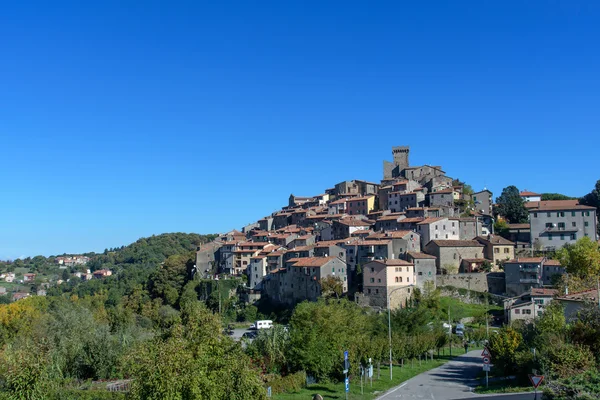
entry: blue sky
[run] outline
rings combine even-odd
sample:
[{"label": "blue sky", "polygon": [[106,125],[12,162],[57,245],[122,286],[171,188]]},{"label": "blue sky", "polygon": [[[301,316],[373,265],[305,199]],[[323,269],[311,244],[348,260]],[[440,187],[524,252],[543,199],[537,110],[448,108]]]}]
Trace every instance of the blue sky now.
[{"label": "blue sky", "polygon": [[487,185],[496,195],[509,184],[535,191],[581,195],[590,191],[599,176],[596,162],[600,139],[600,51],[600,3],[593,1],[446,1],[418,2],[314,1],[212,2],[192,1],[12,2],[3,5],[0,21],[0,140],[3,162],[0,172],[0,258],[91,251],[127,244],[143,236],[175,231],[207,233],[238,228],[285,205],[289,194],[314,195],[344,179],[381,180],[383,159],[390,159],[392,145],[411,145],[411,164],[441,164],[450,176],[465,180],[478,190]]}]

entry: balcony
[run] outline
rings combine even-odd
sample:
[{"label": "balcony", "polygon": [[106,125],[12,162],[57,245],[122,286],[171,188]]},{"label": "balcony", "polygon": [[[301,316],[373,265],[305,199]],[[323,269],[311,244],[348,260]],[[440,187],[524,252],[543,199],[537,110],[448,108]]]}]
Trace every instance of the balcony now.
[{"label": "balcony", "polygon": [[521,267],[520,270],[521,272],[528,273],[538,273],[539,271],[539,267],[537,266],[535,267]]},{"label": "balcony", "polygon": [[576,227],[570,227],[572,228],[566,227],[545,227],[543,231],[543,232],[548,233],[565,233],[578,232],[579,229]]},{"label": "balcony", "polygon": [[536,278],[523,278],[525,279],[520,279],[520,283],[525,284],[540,284],[540,279]]}]

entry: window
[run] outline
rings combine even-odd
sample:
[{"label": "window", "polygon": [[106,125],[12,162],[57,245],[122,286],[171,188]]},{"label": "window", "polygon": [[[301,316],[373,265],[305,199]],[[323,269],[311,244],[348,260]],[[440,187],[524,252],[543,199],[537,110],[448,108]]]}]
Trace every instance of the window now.
[{"label": "window", "polygon": [[455,259],[457,259],[457,255],[455,252],[453,255],[454,260]]},{"label": "window", "polygon": [[422,276],[422,272],[418,272],[418,275],[421,276]]},{"label": "window", "polygon": [[527,309],[523,310],[524,314],[531,314],[531,310]]},{"label": "window", "polygon": [[565,238],[564,234],[560,234],[560,240],[563,240],[564,242]]},{"label": "window", "polygon": [[343,269],[342,267],[341,272],[344,273],[344,268]]},{"label": "window", "polygon": [[377,288],[376,290],[375,288],[375,293],[378,294],[379,293]]},{"label": "window", "polygon": [[332,267],[332,273],[335,273],[335,267]]},{"label": "window", "polygon": [[455,223],[453,221],[452,223],[452,227],[455,227]]},{"label": "window", "polygon": [[407,277],[407,283],[410,282],[410,277]]},{"label": "window", "polygon": [[542,311],[541,310],[537,312],[537,315],[538,317],[542,315]]},{"label": "window", "polygon": [[494,249],[494,253],[497,254],[498,254],[500,249],[496,247]]},{"label": "window", "polygon": [[589,218],[590,214],[590,211],[587,211],[586,213],[586,217],[587,215]]},{"label": "window", "polygon": [[551,217],[551,213],[549,212],[547,212],[547,217]]},{"label": "window", "polygon": [[576,227],[576,222],[572,222],[572,227]]},{"label": "window", "polygon": [[446,233],[445,238],[448,239],[448,234],[447,235]]},{"label": "window", "polygon": [[548,234],[548,240],[552,240],[552,234]]},{"label": "window", "polygon": [[575,241],[576,239],[577,241],[577,235],[576,233],[572,233],[570,236],[570,239]]},{"label": "window", "polygon": [[368,291],[368,294],[371,294],[371,289],[366,290]]},{"label": "window", "polygon": [[397,283],[399,282],[398,277],[395,278],[395,279],[396,284]]},{"label": "window", "polygon": [[444,224],[442,229],[445,230],[446,228],[446,226]]},{"label": "window", "polygon": [[510,249],[508,248],[504,248],[504,253],[506,254],[510,253]]},{"label": "window", "polygon": [[572,211],[571,214],[572,217],[575,217],[576,216],[576,212],[574,211]]},{"label": "window", "polygon": [[537,299],[533,302],[537,305],[542,305],[544,304],[544,300],[542,299]]},{"label": "window", "polygon": [[534,213],[533,214],[534,218],[537,218],[537,212],[536,212]]},{"label": "window", "polygon": [[563,229],[564,231],[565,227],[565,223],[563,222],[559,222],[558,224],[558,228],[561,229]]},{"label": "window", "polygon": [[428,274],[430,277],[432,275],[431,271],[429,271]]},{"label": "window", "polygon": [[371,272],[374,273],[375,272],[373,267],[372,269],[371,267]]},{"label": "window", "polygon": [[588,227],[589,226],[589,222],[587,221],[585,221],[584,224],[585,227]]},{"label": "window", "polygon": [[347,279],[347,277],[345,275],[343,280],[346,281]]},{"label": "window", "polygon": [[402,277],[399,277],[399,281],[401,284],[402,280]]},{"label": "window", "polygon": [[381,279],[379,277],[378,282],[379,283],[381,283]]},{"label": "window", "polygon": [[553,227],[553,223],[547,223],[545,224],[546,228],[551,228]]},{"label": "window", "polygon": [[519,309],[515,309],[515,314],[520,314],[520,310]]}]

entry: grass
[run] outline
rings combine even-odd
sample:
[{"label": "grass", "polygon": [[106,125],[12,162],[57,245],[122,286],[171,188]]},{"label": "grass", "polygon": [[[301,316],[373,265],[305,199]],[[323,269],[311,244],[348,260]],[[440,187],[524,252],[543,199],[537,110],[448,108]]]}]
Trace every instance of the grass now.
[{"label": "grass", "polygon": [[502,307],[492,304],[487,305],[483,304],[468,304],[463,302],[459,299],[450,297],[440,297],[441,308],[450,310],[450,318],[454,321],[469,317],[476,318],[484,316],[486,313],[497,313],[503,311]]},{"label": "grass", "polygon": [[[506,393],[534,392],[534,388],[530,385],[523,386],[519,384],[513,380],[504,380],[500,381],[489,382],[489,387],[486,388],[485,384],[480,385],[475,388],[475,392],[481,394]],[[538,387],[538,392],[541,392],[542,386]]]}]

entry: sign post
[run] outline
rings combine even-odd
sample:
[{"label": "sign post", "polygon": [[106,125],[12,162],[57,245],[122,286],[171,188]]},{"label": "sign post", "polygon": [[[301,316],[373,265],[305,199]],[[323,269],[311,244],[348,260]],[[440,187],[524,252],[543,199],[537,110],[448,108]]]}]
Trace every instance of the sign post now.
[{"label": "sign post", "polygon": [[486,375],[486,388],[490,387],[489,386],[489,375],[491,358],[491,354],[488,348],[484,346],[484,349],[481,354],[483,358],[483,370],[485,371]]},{"label": "sign post", "polygon": [[534,400],[538,399],[537,398],[537,389],[538,387],[544,379],[544,377],[543,375],[539,375],[529,374],[528,376],[530,381],[534,387]]},{"label": "sign post", "polygon": [[349,385],[349,381],[348,374],[349,368],[348,351],[344,351],[344,364],[345,384],[345,396],[346,400],[348,400]]}]

